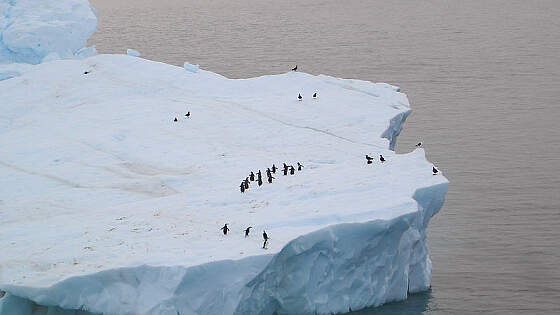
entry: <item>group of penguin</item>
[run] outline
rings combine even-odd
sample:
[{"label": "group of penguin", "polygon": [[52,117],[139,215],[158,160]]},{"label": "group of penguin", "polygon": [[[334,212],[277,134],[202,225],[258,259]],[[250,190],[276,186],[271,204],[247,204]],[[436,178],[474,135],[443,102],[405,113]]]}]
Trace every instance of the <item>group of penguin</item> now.
[{"label": "group of penguin", "polygon": [[[266,249],[267,247],[269,238],[267,233],[263,229],[263,240],[264,238],[263,247],[261,248]],[[221,228],[221,229],[224,235],[227,235],[230,230],[227,223]],[[246,238],[248,237],[250,233],[250,229],[253,227],[251,225],[244,230],[245,239]]]},{"label": "group of penguin", "polygon": [[[191,113],[189,110],[185,115],[185,116],[188,120],[189,117],[190,119]],[[173,121],[176,122],[178,122],[178,118],[176,116]]]},{"label": "group of penguin", "polygon": [[[243,193],[249,188],[251,181],[257,181],[258,186],[262,186],[263,182],[261,169],[256,174],[252,171],[240,184],[240,192]],[[272,168],[267,168],[266,172],[267,178],[268,183],[272,183],[273,179],[275,179],[272,174],[275,174],[278,169],[273,163]],[[289,174],[294,175],[296,170],[294,166],[283,163],[283,175],[285,176]],[[297,170],[301,172],[304,166],[299,162],[297,162]]]},{"label": "group of penguin", "polygon": [[[297,98],[298,98],[299,101],[302,101],[303,99],[302,95],[300,94],[302,93],[299,93]],[[297,71],[298,66],[296,65],[295,67],[290,70],[294,71]],[[311,96],[315,99],[317,98],[317,94],[316,92]]]},{"label": "group of penguin", "polygon": [[[372,164],[374,159],[375,158],[371,157],[367,154],[365,155],[366,159],[366,163],[368,164]],[[439,170],[434,167],[436,166],[433,166],[432,173],[433,171],[433,175],[437,175],[439,172]],[[379,159],[381,163],[384,163],[386,160],[381,153]],[[417,147],[422,147],[422,142],[420,142],[415,145]]]}]

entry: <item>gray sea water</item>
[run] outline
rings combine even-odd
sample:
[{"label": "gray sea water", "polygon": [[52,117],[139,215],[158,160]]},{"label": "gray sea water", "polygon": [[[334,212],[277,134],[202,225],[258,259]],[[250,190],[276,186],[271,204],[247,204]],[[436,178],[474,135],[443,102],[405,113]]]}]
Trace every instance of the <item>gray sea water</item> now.
[{"label": "gray sea water", "polygon": [[90,41],[102,53],[124,53],[127,48],[138,49],[146,58],[177,65],[187,61],[235,79],[287,71],[296,64],[304,72],[390,83],[401,87],[408,95],[414,110],[398,140],[397,152],[409,152],[417,141],[424,142],[429,159],[445,172],[451,183],[445,206],[429,225],[429,243],[433,265],[432,291],[411,296],[409,300],[354,314],[560,314],[560,1],[556,0],[338,0],[157,0],[89,0],[99,13],[100,26]]}]

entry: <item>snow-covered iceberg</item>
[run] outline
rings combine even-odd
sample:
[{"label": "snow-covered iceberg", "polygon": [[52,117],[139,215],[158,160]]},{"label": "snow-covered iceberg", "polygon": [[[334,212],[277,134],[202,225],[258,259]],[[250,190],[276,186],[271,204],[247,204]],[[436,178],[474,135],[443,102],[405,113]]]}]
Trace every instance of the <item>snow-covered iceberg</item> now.
[{"label": "snow-covered iceberg", "polygon": [[[9,64],[9,70],[18,73],[0,83],[0,315],[113,314],[324,314],[339,313],[407,298],[408,294],[430,288],[431,264],[426,244],[426,229],[430,218],[441,209],[449,183],[443,175],[434,175],[421,147],[405,155],[391,151],[411,109],[407,97],[392,85],[294,72],[235,81],[205,70],[190,72],[178,67],[125,55],[99,55],[83,59],[55,60],[37,65]],[[266,168],[301,162],[304,169],[285,176],[278,170],[271,185],[266,180]],[[244,194],[238,189],[242,180],[261,169],[266,182],[260,188],[255,181]],[[266,250],[261,235],[265,229],[270,238]],[[226,237],[219,229],[227,222],[231,231]],[[366,164],[365,153],[376,158],[372,164]],[[249,226],[254,228],[247,238],[242,231]]]},{"label": "snow-covered iceberg", "polygon": [[24,0],[0,0],[0,64],[13,62],[37,64],[41,62],[63,58],[86,57],[96,54],[93,47],[83,49],[88,39],[97,28],[97,18],[95,12],[90,6],[88,0],[58,0],[54,1]]}]

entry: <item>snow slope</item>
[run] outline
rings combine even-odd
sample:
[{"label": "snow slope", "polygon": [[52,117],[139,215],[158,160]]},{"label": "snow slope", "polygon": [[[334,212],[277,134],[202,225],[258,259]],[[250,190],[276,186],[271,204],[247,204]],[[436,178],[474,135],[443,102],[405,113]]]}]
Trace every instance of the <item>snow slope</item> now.
[{"label": "snow slope", "polygon": [[[54,1],[22,0],[0,0],[0,64],[11,63],[15,62],[36,64],[45,61],[63,58],[87,57],[96,53],[95,48],[84,48],[88,39],[97,28],[97,18],[95,12],[90,6],[88,0],[58,0]],[[2,78],[2,67],[0,67],[0,81]]]},{"label": "snow slope", "polygon": [[[109,314],[331,314],[404,299],[408,293],[426,290],[430,285],[431,265],[425,241],[428,221],[442,206],[449,182],[442,175],[432,176],[432,164],[425,159],[423,148],[399,156],[391,150],[410,110],[407,97],[394,86],[294,72],[235,81],[207,71],[189,72],[182,68],[125,55],[100,55],[81,60],[58,60],[33,66],[20,76],[0,82],[0,262],[0,289],[6,292],[0,300],[0,314],[64,314],[63,309]],[[306,167],[291,177],[277,173],[274,182],[258,188],[254,181],[246,194],[239,193],[239,183],[252,171],[299,161]],[[383,155],[388,162],[366,165],[364,155]],[[267,250],[262,248],[262,232],[265,228],[271,239]],[[219,228],[229,222],[230,234],[224,237]],[[242,231],[248,226],[255,227],[249,238],[244,238]]]}]

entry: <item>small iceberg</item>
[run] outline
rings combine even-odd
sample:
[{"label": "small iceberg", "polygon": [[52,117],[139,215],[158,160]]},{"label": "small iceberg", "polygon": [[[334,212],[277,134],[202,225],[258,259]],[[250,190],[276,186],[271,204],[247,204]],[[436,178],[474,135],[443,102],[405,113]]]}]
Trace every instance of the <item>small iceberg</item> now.
[{"label": "small iceberg", "polygon": [[200,65],[194,65],[187,62],[185,62],[184,65],[184,69],[190,72],[197,73],[200,67],[198,66]]},{"label": "small iceberg", "polygon": [[127,55],[131,56],[138,57],[142,54],[136,50],[132,49],[127,49]]}]

